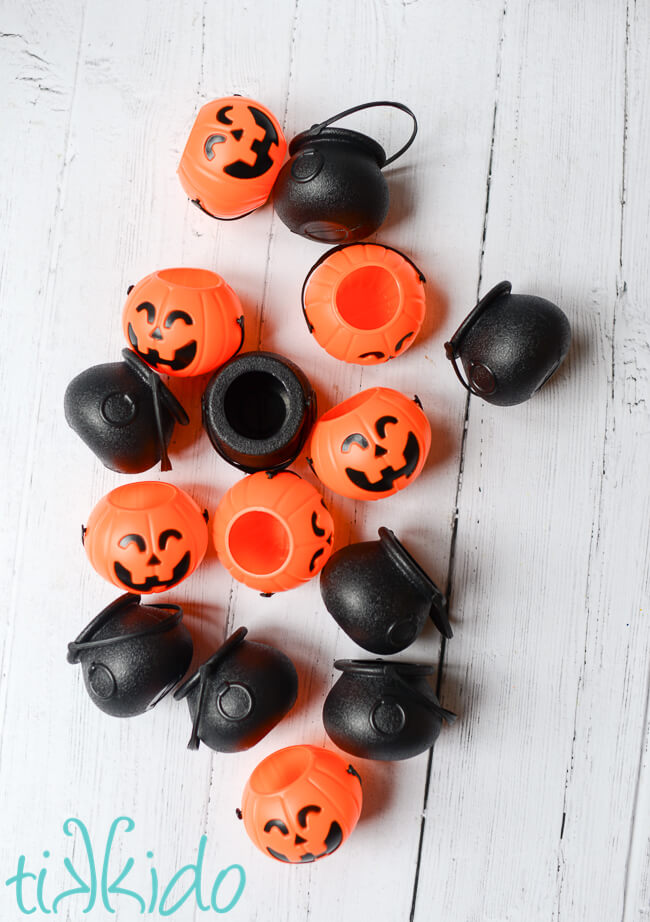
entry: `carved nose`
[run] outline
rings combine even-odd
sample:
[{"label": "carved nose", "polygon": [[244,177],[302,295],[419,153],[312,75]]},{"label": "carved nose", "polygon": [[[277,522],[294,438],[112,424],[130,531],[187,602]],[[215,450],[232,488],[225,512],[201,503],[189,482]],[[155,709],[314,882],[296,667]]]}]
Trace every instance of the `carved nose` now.
[{"label": "carved nose", "polygon": [[297,845],[302,844],[306,842],[306,839],[300,836],[301,835],[296,835],[295,837],[294,844]]},{"label": "carved nose", "polygon": [[151,338],[157,340],[162,340],[163,338],[162,334],[159,327],[157,327],[152,331],[151,336]]},{"label": "carved nose", "polygon": [[159,558],[154,554],[153,553],[147,562],[147,565],[150,566],[159,565],[161,562]]},{"label": "carved nose", "polygon": [[375,457],[381,457],[387,454],[387,450],[382,447],[378,445],[375,448]]}]

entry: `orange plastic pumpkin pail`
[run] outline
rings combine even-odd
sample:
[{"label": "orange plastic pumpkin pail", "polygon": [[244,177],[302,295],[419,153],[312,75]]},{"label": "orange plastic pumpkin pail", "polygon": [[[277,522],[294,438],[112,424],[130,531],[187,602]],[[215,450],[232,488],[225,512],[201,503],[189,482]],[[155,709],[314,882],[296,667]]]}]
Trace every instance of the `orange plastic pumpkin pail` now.
[{"label": "orange plastic pumpkin pail", "polygon": [[312,267],[305,280],[302,296],[303,312],[310,331],[318,342],[330,355],[345,362],[366,365],[383,363],[405,352],[413,343],[421,327],[425,314],[424,276],[410,259],[395,249],[379,244],[354,243],[337,247],[329,251]]},{"label": "orange plastic pumpkin pail", "polygon": [[237,295],[221,276],[209,270],[185,267],[160,270],[145,277],[129,290],[123,313],[123,331],[132,349],[155,371],[174,376],[196,376],[212,371],[232,357],[242,347],[244,335],[244,320],[241,304]]},{"label": "orange plastic pumpkin pail", "polygon": [[322,415],[313,427],[310,446],[310,462],[317,477],[334,492],[354,499],[375,500],[390,496],[412,483],[421,473],[431,445],[431,428],[418,400],[413,400],[395,390],[379,386],[362,391],[344,401]]},{"label": "orange plastic pumpkin pail", "polygon": [[151,481],[123,484],[107,494],[94,507],[83,532],[85,549],[91,564],[98,573],[116,586],[134,593],[152,593],[164,591],[176,585],[193,572],[203,559],[208,543],[208,529],[201,510],[188,493],[173,484]]},{"label": "orange plastic pumpkin pail", "polygon": [[179,180],[190,200],[212,217],[227,220],[239,218],[258,208],[266,202],[283,163],[287,146],[280,124],[270,110],[255,100],[239,96],[231,96],[212,101],[201,108],[191,130],[178,167]]},{"label": "orange plastic pumpkin pail", "polygon": [[320,494],[313,486],[292,472],[284,471],[271,476],[266,472],[257,472],[238,482],[224,495],[215,513],[213,524],[213,539],[219,558],[235,579],[265,594],[291,589],[311,579],[322,569],[332,552],[333,522]]},{"label": "orange plastic pumpkin pail", "polygon": [[306,864],[333,853],[352,832],[360,816],[362,805],[361,779],[353,765],[336,753],[312,745],[298,745],[279,750],[264,759],[254,770],[245,787],[242,798],[241,812],[246,831],[254,844],[263,852],[284,863]]}]

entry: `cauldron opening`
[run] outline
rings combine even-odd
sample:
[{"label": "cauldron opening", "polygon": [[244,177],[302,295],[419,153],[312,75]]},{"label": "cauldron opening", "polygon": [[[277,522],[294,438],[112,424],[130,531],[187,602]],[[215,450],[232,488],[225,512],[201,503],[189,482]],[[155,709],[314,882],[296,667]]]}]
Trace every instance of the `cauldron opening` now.
[{"label": "cauldron opening", "polygon": [[241,436],[255,440],[265,440],[280,431],[287,417],[290,396],[282,381],[272,374],[262,371],[250,371],[236,377],[227,389],[224,398],[224,410],[229,425]]}]

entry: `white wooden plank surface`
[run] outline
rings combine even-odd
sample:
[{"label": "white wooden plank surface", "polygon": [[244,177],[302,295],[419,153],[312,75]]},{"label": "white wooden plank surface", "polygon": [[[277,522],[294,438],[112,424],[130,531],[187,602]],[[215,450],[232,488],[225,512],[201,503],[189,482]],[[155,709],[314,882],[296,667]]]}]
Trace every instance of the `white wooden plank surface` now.
[{"label": "white wooden plank surface", "polygon": [[[207,833],[206,878],[235,861],[246,869],[247,886],[232,919],[446,919],[465,922],[650,919],[648,717],[648,335],[644,296],[648,278],[648,10],[637,3],[474,2],[262,2],[5,4],[0,14],[0,68],[8,89],[3,107],[0,308],[11,349],[0,364],[4,401],[0,427],[6,496],[0,533],[6,568],[0,694],[0,907],[3,919],[18,917],[6,881],[21,853],[48,869],[48,899],[68,884],[61,860],[82,850],[60,830],[69,815],[84,819],[100,847],[113,818],[127,814],[137,825],[116,849],[115,862],[137,857],[129,884],[147,892],[151,848],[162,881],[195,857],[200,835]],[[361,387],[382,383],[420,396],[435,428],[433,457],[416,486],[388,501],[359,505],[325,494],[337,522],[336,545],[371,538],[382,523],[397,531],[442,585],[452,578],[455,637],[446,648],[441,698],[462,716],[427,756],[396,764],[363,763],[366,801],[361,824],[339,854],[306,868],[281,868],[252,848],[234,815],[246,776],[272,750],[300,741],[327,743],[319,714],[337,656],[360,654],[324,611],[316,583],[267,600],[231,581],[211,551],[201,569],[168,597],[183,602],[201,659],[237,624],[285,649],[298,665],[302,689],[294,712],[254,750],[230,757],[184,749],[190,726],[185,707],[168,700],[136,721],[112,721],[93,708],[65,657],[65,644],[115,593],[90,570],[78,540],[78,526],[103,493],[126,479],[105,470],[65,426],[61,397],[70,378],[85,366],[115,359],[123,346],[119,318],[127,285],[156,268],[180,264],[217,268],[240,293],[248,316],[246,345],[283,351],[309,371],[324,409]],[[350,104],[373,98],[401,98],[417,111],[421,132],[413,148],[389,174],[394,204],[378,239],[404,249],[427,274],[430,310],[421,339],[399,362],[364,370],[330,360],[309,337],[298,308],[301,279],[323,248],[290,234],[268,207],[237,223],[214,223],[186,203],[174,171],[195,112],[205,100],[234,91],[259,97],[283,119],[288,136]],[[464,440],[466,401],[443,356],[442,344],[482,291],[507,276],[517,289],[549,296],[563,306],[574,325],[574,347],[565,368],[531,403],[504,411],[471,398]],[[173,480],[211,510],[238,475],[214,454],[200,428],[199,399],[203,382],[173,382],[193,421],[172,443]],[[355,122],[394,149],[407,130],[404,120],[373,111]],[[439,641],[432,629],[400,658],[439,660]],[[123,898],[117,918],[131,921],[138,907]],[[82,904],[69,900],[59,913],[80,919]],[[190,901],[175,918],[204,918]]]}]

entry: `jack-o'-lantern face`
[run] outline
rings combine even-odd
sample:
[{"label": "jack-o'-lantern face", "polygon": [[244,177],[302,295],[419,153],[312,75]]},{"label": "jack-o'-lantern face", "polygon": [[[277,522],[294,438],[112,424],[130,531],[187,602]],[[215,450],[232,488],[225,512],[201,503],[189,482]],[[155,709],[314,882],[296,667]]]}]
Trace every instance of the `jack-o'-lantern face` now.
[{"label": "jack-o'-lantern face", "polygon": [[266,201],[279,171],[286,151],[286,143],[279,124],[271,112],[261,104],[247,98],[232,96],[213,101],[201,109],[191,132],[179,166],[179,178],[191,201],[212,217],[230,219],[242,216],[258,207]]},{"label": "jack-o'-lantern face", "polygon": [[269,477],[266,472],[257,472],[239,481],[223,496],[215,515],[213,525],[213,538],[220,560],[236,579],[266,595],[293,588],[317,575],[330,557],[334,532],[333,520],[321,496],[313,486],[291,471],[282,471]]},{"label": "jack-o'-lantern face", "polygon": [[317,476],[330,488],[343,495],[358,499],[376,499],[391,495],[406,486],[416,478],[422,469],[430,446],[430,427],[419,405],[398,392],[385,388],[375,388],[363,392],[323,415],[314,428],[311,445],[312,465]]},{"label": "jack-o'-lantern face", "polygon": [[308,274],[303,287],[303,313],[309,329],[321,346],[331,355],[346,362],[369,365],[385,362],[405,352],[412,344],[422,324],[425,314],[424,276],[411,260],[398,251],[380,244],[352,243],[332,250],[319,259]]},{"label": "jack-o'-lantern face", "polygon": [[155,305],[148,301],[142,301],[134,308],[135,316],[128,323],[128,339],[134,350],[151,366],[162,372],[167,371],[184,371],[196,357],[197,341],[192,336],[192,330],[186,328],[194,326],[194,318],[184,310],[174,310],[166,312],[166,316],[159,318]]},{"label": "jack-o'-lantern face", "polygon": [[315,804],[309,804],[302,807],[298,812],[294,822],[288,826],[284,819],[270,819],[265,823],[263,832],[268,835],[269,843],[265,848],[271,856],[286,863],[307,863],[330,854],[338,848],[344,839],[341,827],[337,820],[324,813],[323,808]]},{"label": "jack-o'-lantern face", "polygon": [[155,545],[151,541],[153,535],[143,535],[132,531],[118,540],[118,549],[113,565],[116,577],[123,585],[135,592],[146,592],[161,591],[177,584],[188,574],[192,555],[189,550],[184,550],[183,535],[177,528],[166,528],[155,538]]},{"label": "jack-o'-lantern face", "polygon": [[124,485],[114,490],[101,500],[91,513],[85,533],[84,546],[92,564],[99,573],[119,587],[138,593],[149,593],[163,591],[177,584],[194,570],[202,560],[207,546],[207,525],[198,507],[187,493],[170,484],[155,482],[143,482]]},{"label": "jack-o'-lantern face", "polygon": [[336,851],[355,826],[360,814],[362,801],[361,779],[355,769],[337,754],[315,746],[293,746],[273,753],[261,762],[250,777],[243,794],[241,815],[247,832],[258,848],[278,861],[295,864],[311,863]]},{"label": "jack-o'-lantern face", "polygon": [[[273,146],[278,147],[279,141],[278,132],[271,118],[257,105],[238,101],[218,106],[215,117],[220,129],[208,136],[204,144],[204,155],[210,161],[216,161],[226,175],[239,179],[254,179],[261,176],[274,166],[270,152]],[[225,145],[218,152],[218,159],[215,145]]]},{"label": "jack-o'-lantern face", "polygon": [[180,268],[163,270],[146,277],[130,290],[124,309],[123,322],[125,334],[132,349],[149,365],[160,373],[182,376],[198,375],[213,370],[237,352],[243,341],[243,319],[240,302],[234,291],[215,273],[203,269]]},{"label": "jack-o'-lantern face", "polygon": [[[353,484],[365,491],[380,493],[392,492],[397,481],[401,478],[408,480],[414,473],[420,460],[420,445],[415,433],[401,426],[396,416],[385,415],[374,421],[375,438],[372,443],[361,433],[353,433],[347,436],[341,446],[341,453],[350,453],[355,445],[363,452],[370,451],[369,457],[359,456],[355,463],[361,467],[345,467],[345,474]],[[399,427],[399,432],[388,432],[388,427]],[[393,460],[391,464],[386,463],[389,453]],[[403,442],[400,433],[406,438]]]}]

